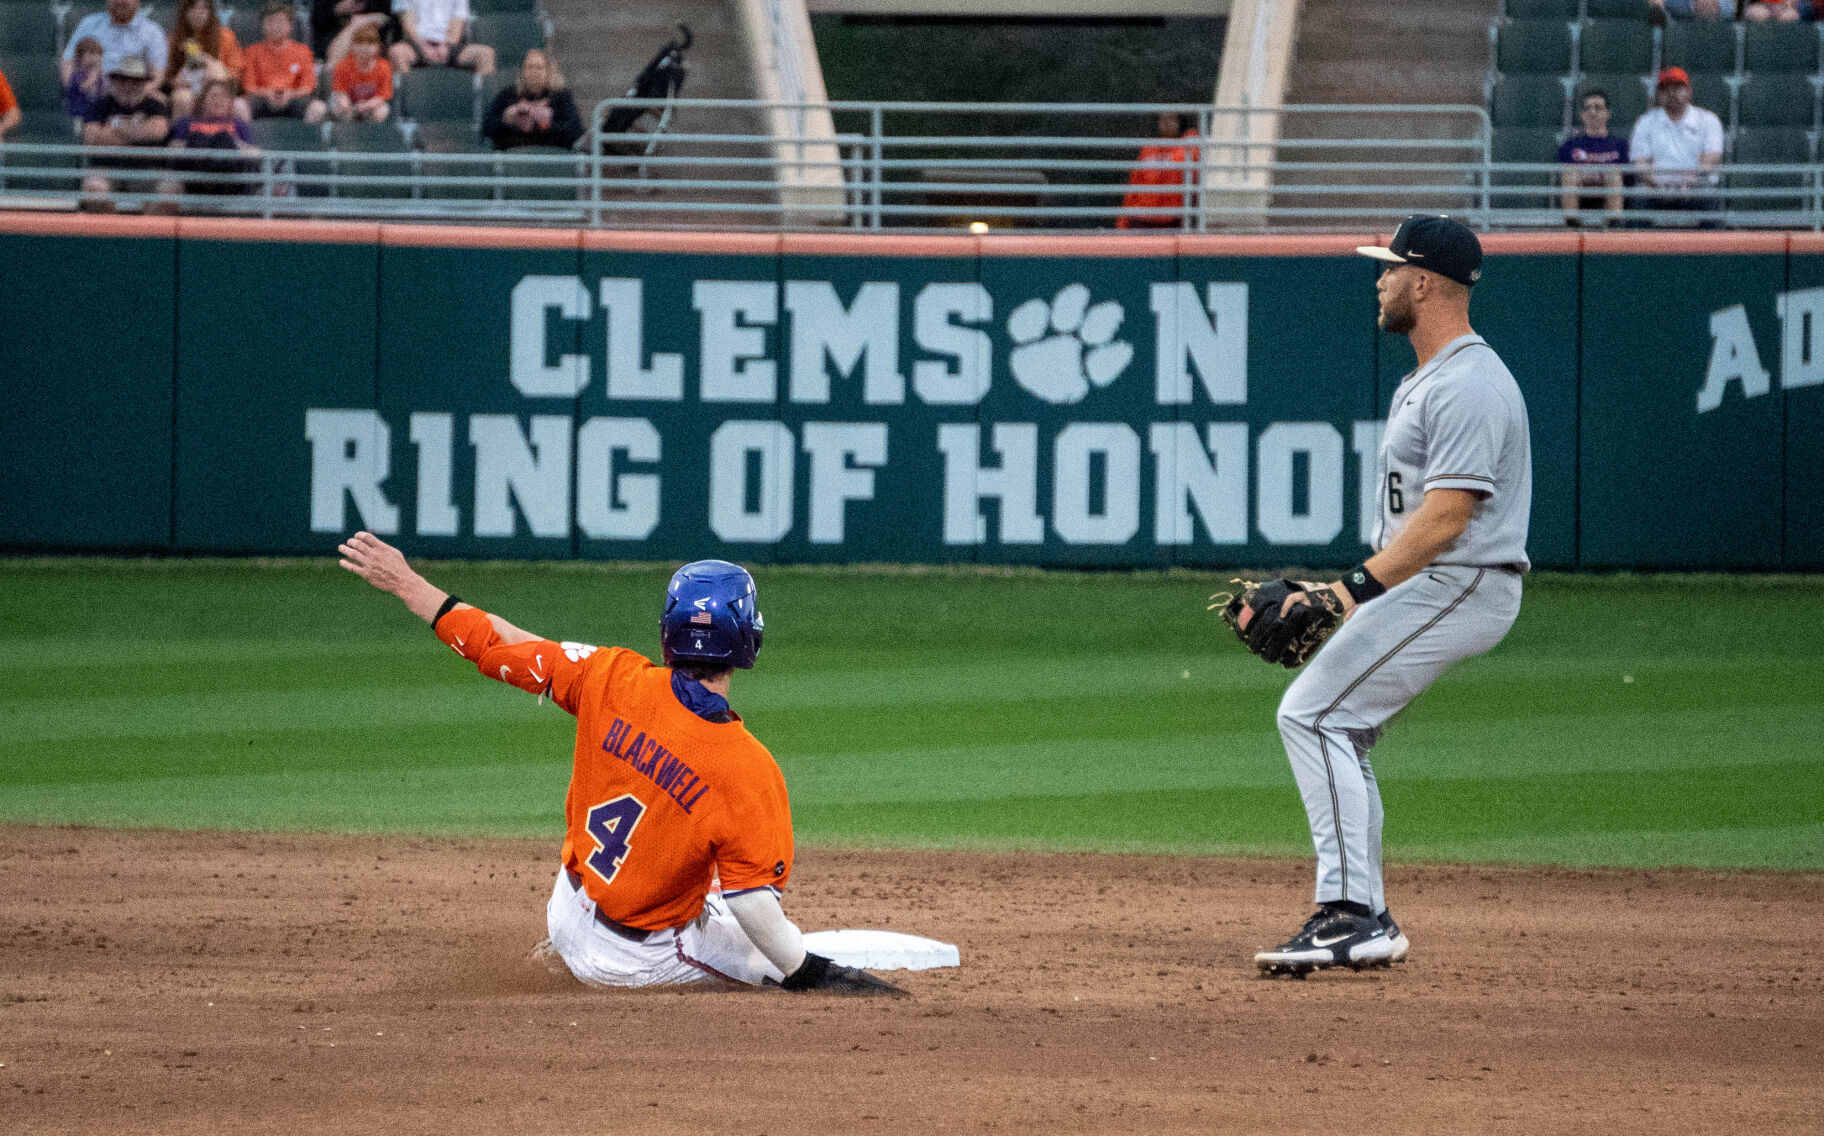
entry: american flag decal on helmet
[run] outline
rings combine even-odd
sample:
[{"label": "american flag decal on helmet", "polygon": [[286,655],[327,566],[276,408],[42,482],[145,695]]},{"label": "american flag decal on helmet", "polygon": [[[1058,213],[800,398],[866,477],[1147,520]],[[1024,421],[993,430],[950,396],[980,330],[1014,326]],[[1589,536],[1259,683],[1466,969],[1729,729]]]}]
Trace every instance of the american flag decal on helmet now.
[{"label": "american flag decal on helmet", "polygon": [[712,624],[713,620],[712,614],[706,611],[692,613],[690,617],[690,622],[694,624],[707,625]]}]

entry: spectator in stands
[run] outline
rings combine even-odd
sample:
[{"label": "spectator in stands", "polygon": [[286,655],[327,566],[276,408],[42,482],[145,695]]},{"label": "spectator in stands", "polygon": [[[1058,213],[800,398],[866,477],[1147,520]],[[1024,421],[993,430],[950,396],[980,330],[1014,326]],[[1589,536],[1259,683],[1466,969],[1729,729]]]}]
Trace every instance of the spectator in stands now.
[{"label": "spectator in stands", "polygon": [[[177,118],[171,127],[170,147],[187,151],[183,158],[173,158],[172,165],[177,170],[215,174],[246,173],[257,169],[257,163],[249,159],[259,151],[254,144],[250,125],[235,112],[235,84],[228,79],[208,80],[196,102],[195,115]],[[240,195],[250,191],[250,183],[210,179],[189,181],[181,187],[190,194],[224,196]],[[176,183],[167,183],[164,192],[179,192]],[[213,156],[191,155],[193,151],[214,151]]]},{"label": "spectator in stands", "polygon": [[1676,18],[1710,20],[1722,18],[1733,19],[1735,15],[1736,0],[1648,0],[1653,8],[1651,16],[1653,23],[1663,23],[1668,15]]},{"label": "spectator in stands", "polygon": [[308,47],[292,39],[293,8],[283,0],[274,0],[264,8],[262,23],[263,40],[247,48],[244,53],[243,81],[252,118],[295,117],[314,124],[322,121],[328,111],[323,100],[315,98],[316,70],[315,60]]},{"label": "spectator in stands", "polygon": [[[1180,187],[1196,184],[1196,172],[1192,167],[1200,160],[1195,146],[1185,144],[1185,140],[1197,138],[1195,128],[1187,128],[1178,112],[1165,111],[1159,114],[1156,125],[1156,137],[1162,141],[1141,148],[1137,166],[1130,175],[1130,189],[1123,199],[1123,215],[1117,219],[1117,228],[1180,228],[1183,223],[1184,196]],[[1158,187],[1175,187],[1168,192]]]},{"label": "spectator in stands", "polygon": [[165,90],[170,100],[173,116],[179,118],[189,115],[204,85],[210,81],[228,80],[238,84],[243,67],[242,51],[234,32],[223,25],[213,0],[181,0],[169,39],[170,47],[165,70]]},{"label": "spectator in stands", "polygon": [[1800,20],[1814,20],[1818,18],[1818,5],[1812,0],[1752,0],[1746,5],[1743,16],[1745,20],[1756,22],[1796,22]]},{"label": "spectator in stands", "polygon": [[22,119],[22,113],[18,105],[16,97],[4,73],[0,71],[0,141],[3,141],[6,133],[16,127]]},{"label": "spectator in stands", "polygon": [[354,33],[363,27],[373,27],[381,35],[383,47],[398,38],[398,23],[392,13],[392,0],[313,0],[310,17],[313,50],[333,73],[340,60],[351,50]]},{"label": "spectator in stands", "polygon": [[[1720,211],[1720,200],[1703,191],[1717,185],[1723,146],[1723,128],[1716,114],[1692,105],[1688,75],[1681,67],[1664,68],[1658,78],[1655,108],[1642,116],[1635,125],[1627,148],[1632,161],[1656,192],[1642,201],[1642,208],[1654,210]],[[1699,227],[1720,227],[1720,221],[1704,221]]]},{"label": "spectator in stands", "polygon": [[555,62],[542,50],[532,49],[525,54],[516,84],[500,91],[484,116],[482,132],[499,151],[528,146],[571,148],[585,131],[579,110]]},{"label": "spectator in stands", "polygon": [[[1583,132],[1565,141],[1559,148],[1558,161],[1568,167],[1562,173],[1563,196],[1562,203],[1568,225],[1577,226],[1585,221],[1584,213],[1606,212],[1610,222],[1617,221],[1623,208],[1621,167],[1629,162],[1628,142],[1609,134],[1610,110],[1607,93],[1599,88],[1584,92],[1579,101],[1579,114]],[[1607,193],[1591,194],[1589,190],[1605,187]]]},{"label": "spectator in stands", "polygon": [[73,44],[73,65],[68,71],[63,86],[65,111],[75,124],[78,132],[86,118],[89,109],[106,94],[107,81],[103,47],[94,37],[84,37]]},{"label": "spectator in stands", "polygon": [[[142,56],[127,56],[109,70],[106,94],[88,110],[83,129],[83,143],[94,146],[165,147],[170,131],[168,103],[155,92],[155,71]],[[87,159],[91,171],[83,178],[84,208],[111,210],[112,206],[105,198],[114,190],[110,176],[96,170],[156,170],[165,168],[163,155],[151,158],[97,156]],[[126,192],[147,193],[154,189],[153,178],[122,179]]]},{"label": "spectator in stands", "polygon": [[382,122],[388,118],[393,90],[391,67],[387,60],[380,58],[381,37],[377,27],[363,25],[353,34],[351,51],[340,60],[333,70],[331,112],[336,121],[343,122],[354,120]]},{"label": "spectator in stands", "polygon": [[92,13],[79,21],[71,34],[60,63],[60,78],[67,84],[74,67],[76,45],[86,38],[93,38],[103,47],[103,70],[111,74],[127,56],[138,56],[152,68],[151,78],[154,85],[163,80],[162,65],[168,54],[165,34],[152,20],[139,11],[138,0],[107,0],[106,11]]},{"label": "spectator in stands", "polygon": [[400,22],[401,38],[389,51],[395,74],[403,76],[414,66],[442,65],[470,70],[479,75],[492,74],[496,62],[493,48],[468,41],[469,0],[396,0],[395,12]]}]

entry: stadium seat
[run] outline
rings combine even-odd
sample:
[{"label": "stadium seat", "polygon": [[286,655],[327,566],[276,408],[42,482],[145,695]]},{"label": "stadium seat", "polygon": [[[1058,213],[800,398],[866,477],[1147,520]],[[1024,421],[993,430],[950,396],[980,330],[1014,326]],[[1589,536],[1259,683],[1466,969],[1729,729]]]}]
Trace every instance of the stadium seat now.
[{"label": "stadium seat", "polygon": [[459,122],[467,124],[472,133],[477,120],[477,78],[469,71],[443,67],[425,67],[412,70],[396,80],[396,96],[399,113],[415,122]]},{"label": "stadium seat", "polygon": [[[340,176],[380,176],[403,177],[412,173],[412,164],[394,161],[363,161],[342,156],[349,154],[402,154],[411,152],[403,132],[396,123],[389,121],[384,123],[362,122],[339,123],[332,127],[330,141],[333,171]],[[345,198],[388,198],[411,197],[411,189],[404,185],[336,185],[335,196]]]},{"label": "stadium seat", "polygon": [[1744,71],[1750,74],[1788,72],[1818,74],[1820,61],[1820,24],[1796,21],[1792,23],[1750,23],[1745,25],[1743,49]]},{"label": "stadium seat", "polygon": [[[1802,129],[1769,127],[1760,129],[1748,128],[1737,133],[1730,160],[1738,164],[1783,165],[1802,165],[1812,161],[1812,144],[1808,132]],[[1804,173],[1779,174],[1769,173],[1730,173],[1729,182],[1732,189],[1805,189],[1807,179]],[[1731,201],[1731,208],[1747,211],[1794,211],[1806,208],[1805,196],[1737,199]]]},{"label": "stadium seat", "polygon": [[[497,173],[495,164],[473,161],[438,161],[437,155],[460,154],[493,154],[493,148],[481,139],[471,124],[455,122],[434,122],[420,125],[415,134],[416,145],[423,154],[419,164],[420,173],[428,177],[491,177]],[[494,197],[491,187],[455,185],[435,186],[426,185],[420,190],[424,198],[444,200],[485,200]]]},{"label": "stadium seat", "polygon": [[1652,6],[1648,0],[1586,0],[1586,15],[1592,19],[1611,19],[1635,21],[1645,23],[1652,13]]},{"label": "stadium seat", "polygon": [[1692,104],[1717,114],[1722,121],[1726,131],[1734,126],[1732,115],[1733,99],[1730,83],[1723,76],[1698,73],[1691,76]]},{"label": "stadium seat", "polygon": [[1707,21],[1679,20],[1670,22],[1663,30],[1662,47],[1662,66],[1678,66],[1693,74],[1737,74],[1739,39],[1738,24],[1728,21]]},{"label": "stadium seat", "polygon": [[1817,91],[1809,77],[1793,74],[1762,74],[1749,76],[1740,86],[1736,123],[1748,127],[1772,127],[1813,128],[1817,113]]},{"label": "stadium seat", "polygon": [[534,13],[524,12],[477,13],[473,19],[473,38],[475,42],[491,46],[496,50],[498,64],[517,68],[529,49],[545,49],[548,29],[543,18]]},{"label": "stadium seat", "polygon": [[[26,154],[10,148],[0,153],[0,183],[12,190],[43,193],[75,193],[80,185],[81,155],[74,150],[62,154],[40,153]],[[35,144],[72,145],[76,140],[68,119],[59,116],[28,116],[7,137],[8,144]],[[69,172],[61,173],[22,174],[15,172],[22,169]]]},{"label": "stadium seat", "polygon": [[1497,70],[1506,75],[1542,75],[1566,73],[1571,70],[1572,48],[1571,26],[1565,22],[1553,20],[1512,21],[1499,27],[1497,43]]},{"label": "stadium seat", "polygon": [[0,72],[6,76],[22,111],[22,127],[36,127],[44,125],[47,118],[53,115],[64,122],[62,91],[55,56],[49,52],[42,55],[23,56],[9,55],[0,56]]},{"label": "stadium seat", "polygon": [[1625,20],[1587,20],[1582,24],[1579,42],[1579,69],[1584,72],[1623,72],[1646,73],[1652,69],[1653,51],[1652,29],[1645,21]]},{"label": "stadium seat", "polygon": [[1586,74],[1577,86],[1571,109],[1571,128],[1574,133],[1580,130],[1577,113],[1582,92],[1600,88],[1608,97],[1611,113],[1609,132],[1623,138],[1628,136],[1636,120],[1650,108],[1651,102],[1645,85],[1640,77],[1631,73],[1616,74]]},{"label": "stadium seat", "polygon": [[[1539,163],[1555,161],[1560,138],[1557,130],[1547,127],[1498,128],[1492,133],[1491,156],[1496,163],[1509,162]],[[1491,194],[1491,205],[1497,209],[1546,209],[1552,207],[1558,175],[1554,172],[1544,171],[1532,173],[1512,172],[1491,174],[1491,187],[1495,190],[1521,188],[1539,190],[1535,193],[1496,192]]]},{"label": "stadium seat", "polygon": [[1495,86],[1491,98],[1491,123],[1497,127],[1549,127],[1560,130],[1566,123],[1565,85],[1563,80],[1555,76],[1522,75],[1502,78]]},{"label": "stadium seat", "polygon": [[[327,149],[323,127],[288,118],[256,119],[251,125],[256,144],[264,151],[320,153]],[[328,162],[292,158],[290,169],[275,172],[322,176],[329,172]],[[295,195],[301,197],[326,197],[330,191],[324,183],[296,184]]]},{"label": "stadium seat", "polygon": [[60,38],[56,18],[49,7],[42,3],[0,3],[0,54],[49,56],[57,52]]},{"label": "stadium seat", "polygon": [[577,199],[577,190],[574,186],[518,185],[509,184],[514,179],[547,178],[569,176],[580,176],[583,172],[583,162],[572,151],[549,147],[521,147],[508,152],[517,156],[539,155],[570,158],[568,162],[544,162],[540,163],[502,162],[502,176],[509,181],[502,194],[507,200],[530,201],[573,201]]},{"label": "stadium seat", "polygon": [[1510,20],[1542,20],[1549,19],[1570,22],[1578,17],[1578,0],[1504,0],[1503,15]]}]

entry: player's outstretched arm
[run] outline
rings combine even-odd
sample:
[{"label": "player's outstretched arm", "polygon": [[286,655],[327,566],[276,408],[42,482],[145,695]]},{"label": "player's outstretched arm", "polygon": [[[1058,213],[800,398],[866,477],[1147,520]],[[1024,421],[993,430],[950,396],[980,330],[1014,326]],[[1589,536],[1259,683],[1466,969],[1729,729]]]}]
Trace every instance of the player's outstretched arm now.
[{"label": "player's outstretched arm", "polygon": [[785,977],[780,987],[795,992],[818,990],[832,993],[870,995],[902,995],[904,990],[863,970],[834,963],[831,959],[805,951],[801,932],[784,914],[776,894],[768,887],[725,894],[725,899],[745,934]]},{"label": "player's outstretched arm", "polygon": [[[402,552],[371,533],[362,530],[338,546],[341,567],[354,573],[377,588],[401,599],[412,613],[428,623],[433,623],[449,597],[448,593],[432,584],[409,566]],[[490,612],[489,619],[504,646],[539,640],[540,636],[524,631]]]}]

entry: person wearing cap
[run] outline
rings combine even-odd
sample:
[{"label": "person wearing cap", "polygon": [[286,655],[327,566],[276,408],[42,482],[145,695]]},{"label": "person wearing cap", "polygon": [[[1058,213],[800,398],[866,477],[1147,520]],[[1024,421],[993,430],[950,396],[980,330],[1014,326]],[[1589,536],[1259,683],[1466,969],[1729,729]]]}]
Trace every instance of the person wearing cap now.
[{"label": "person wearing cap", "polygon": [[155,86],[163,80],[163,64],[168,54],[167,39],[163,30],[140,10],[138,0],[108,0],[105,11],[91,13],[80,20],[70,34],[60,60],[60,80],[67,88],[76,60],[76,47],[87,37],[100,43],[103,53],[103,70],[112,73],[127,56],[138,56],[152,68],[152,81]]},{"label": "person wearing cap", "polygon": [[1316,913],[1292,939],[1254,957],[1265,972],[1302,974],[1312,969],[1387,965],[1405,959],[1411,944],[1389,912],[1381,875],[1383,808],[1368,753],[1388,722],[1456,662],[1488,651],[1502,640],[1519,613],[1532,489],[1526,404],[1510,371],[1469,323],[1470,293],[1482,274],[1482,251],[1475,234],[1454,219],[1419,215],[1404,221],[1387,247],[1363,246],[1357,252],[1387,263],[1376,283],[1379,328],[1409,338],[1418,363],[1395,390],[1379,446],[1373,491],[1379,504],[1370,557],[1330,584],[1301,584],[1281,608],[1319,601],[1344,619],[1287,690],[1278,709],[1278,728],[1305,805],[1317,858]]},{"label": "person wearing cap", "polygon": [[[1636,122],[1629,141],[1630,158],[1653,193],[1640,201],[1640,208],[1655,211],[1715,211],[1721,208],[1719,199],[1702,191],[1718,185],[1724,140],[1723,127],[1716,113],[1692,105],[1689,78],[1682,68],[1668,67],[1658,75],[1656,106]],[[1720,221],[1705,221],[1701,227],[1720,227]]]},{"label": "person wearing cap", "polygon": [[[170,135],[169,104],[153,90],[155,71],[144,57],[127,56],[108,72],[107,92],[88,109],[82,129],[82,141],[89,146],[163,148]],[[106,199],[114,191],[114,178],[98,170],[164,170],[165,159],[98,155],[86,160],[90,171],[82,180],[87,209],[111,209]],[[147,176],[119,178],[124,192],[145,194],[157,191],[155,180]]]},{"label": "person wearing cap", "polygon": [[4,139],[5,134],[17,126],[22,119],[22,113],[18,105],[16,97],[4,73],[0,71],[0,139]]}]

